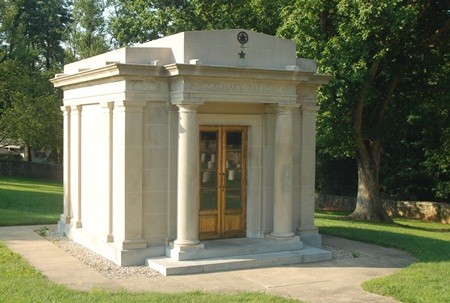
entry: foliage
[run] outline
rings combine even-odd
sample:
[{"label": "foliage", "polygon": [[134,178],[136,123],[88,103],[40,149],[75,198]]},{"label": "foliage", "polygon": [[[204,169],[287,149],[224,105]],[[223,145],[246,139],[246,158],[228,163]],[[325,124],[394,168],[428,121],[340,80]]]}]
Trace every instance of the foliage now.
[{"label": "foliage", "polygon": [[316,155],[316,192],[326,195],[355,196],[357,191],[357,164],[355,159],[349,158],[334,158],[321,151],[322,147],[318,144]]},{"label": "foliage", "polygon": [[0,226],[30,225],[39,224],[55,224],[62,212],[62,185],[58,183],[40,181],[36,180],[18,178],[0,177]]},{"label": "foliage", "polygon": [[47,233],[47,232],[49,229],[47,227],[43,226],[41,227],[40,227],[36,230],[35,231],[36,233],[42,237],[45,237]]},{"label": "foliage", "polygon": [[64,38],[65,27],[70,23],[70,18],[65,0],[50,0],[46,1],[32,0],[0,0],[0,62],[10,59],[17,59],[30,67],[50,69],[61,64],[64,58],[64,52],[61,42]]},{"label": "foliage", "polygon": [[[407,78],[401,88],[401,92],[396,96],[396,101],[387,113],[387,123],[384,133],[386,144],[384,150],[385,160],[381,171],[384,180],[383,189],[391,194],[405,199],[450,201],[450,118],[448,104],[450,104],[450,96],[448,92],[448,83],[450,83],[450,67],[449,54],[444,52],[434,52],[426,58],[427,66],[415,72],[414,76]],[[397,131],[389,131],[393,128]],[[424,64],[422,61],[417,64]]]},{"label": "foliage", "polygon": [[235,0],[227,1],[215,0],[211,1],[195,0],[189,1],[179,0],[165,1],[159,0],[150,2],[141,0],[115,0],[114,4],[115,12],[110,21],[111,33],[121,46],[139,42],[153,40],[162,36],[188,30],[204,30],[234,28],[244,28],[274,35],[280,24],[280,9],[290,1],[257,0],[243,1]]},{"label": "foliage", "polygon": [[[322,108],[318,121],[318,145],[323,147],[320,151],[336,158],[345,157],[355,157],[358,162],[358,199],[356,211],[352,214],[355,218],[390,221],[381,206],[379,177],[383,137],[386,124],[385,116],[393,104],[397,102],[401,87],[405,80],[417,78],[421,71],[437,65],[442,66],[445,62],[426,59],[434,53],[441,53],[447,48],[450,25],[447,3],[438,1],[417,1],[385,0],[369,1],[361,0],[307,1],[296,1],[294,8],[285,8],[283,12],[284,23],[278,32],[283,36],[294,39],[297,43],[300,55],[317,59],[322,72],[333,75],[334,79],[321,90],[319,102]],[[424,83],[423,88],[428,88],[432,83]]]},{"label": "foliage", "polygon": [[0,0],[0,139],[6,139],[37,148],[44,147],[58,153],[61,143],[61,116],[59,110],[59,98],[55,91],[48,81],[49,76],[62,66],[64,59],[64,51],[62,45],[65,29],[70,22],[70,16],[67,10],[67,3],[63,0],[51,0],[47,1],[29,0],[16,0],[10,1]]},{"label": "foliage", "polygon": [[374,279],[364,283],[363,288],[369,291],[394,298],[403,302],[431,302],[450,302],[450,289],[446,279],[441,278],[450,276],[450,229],[448,225],[434,222],[426,222],[404,219],[395,219],[395,225],[390,225],[374,222],[357,222],[343,219],[340,215],[334,213],[318,212],[315,221],[321,233],[403,250],[418,258],[418,262],[390,276]]},{"label": "foliage", "polygon": [[43,72],[29,69],[17,60],[6,60],[0,64],[0,138],[5,138],[37,148],[46,148],[53,151],[59,151],[62,138],[62,119],[59,108],[59,98],[51,86],[51,84]]},{"label": "foliage", "polygon": [[69,28],[68,55],[68,61],[73,61],[77,59],[82,59],[91,57],[105,52],[110,49],[106,40],[106,24],[103,13],[106,8],[106,4],[105,1],[92,0],[78,0],[74,2],[72,9],[73,22]]}]

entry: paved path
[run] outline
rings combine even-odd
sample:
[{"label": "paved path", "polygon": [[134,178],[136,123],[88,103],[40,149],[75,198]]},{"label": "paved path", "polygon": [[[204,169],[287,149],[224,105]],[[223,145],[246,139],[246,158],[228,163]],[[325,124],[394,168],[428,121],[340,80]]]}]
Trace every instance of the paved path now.
[{"label": "paved path", "polygon": [[84,265],[75,258],[35,233],[36,226],[25,226],[23,227],[6,227],[0,228],[0,240],[14,251],[22,255],[33,266],[54,282],[66,285],[71,288],[79,290],[88,290],[94,287],[115,290],[172,292],[197,290],[226,292],[247,291],[261,291],[298,299],[308,302],[331,302],[335,303],[344,302],[348,303],[357,302],[396,302],[395,300],[366,292],[360,288],[360,283],[375,277],[388,275],[414,262],[414,258],[402,251],[329,236],[322,237],[324,244],[342,248],[360,253],[359,258],[348,258],[322,262],[265,268],[241,270],[225,272],[178,276],[115,280],[108,279],[92,269]]}]

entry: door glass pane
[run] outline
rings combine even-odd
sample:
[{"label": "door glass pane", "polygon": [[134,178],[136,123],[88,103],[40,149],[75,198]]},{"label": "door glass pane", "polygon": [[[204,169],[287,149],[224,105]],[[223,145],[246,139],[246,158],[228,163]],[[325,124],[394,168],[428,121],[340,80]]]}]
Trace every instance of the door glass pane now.
[{"label": "door glass pane", "polygon": [[225,173],[226,183],[226,209],[238,208],[241,207],[242,174],[242,131],[236,132],[226,132],[226,169]]},{"label": "door glass pane", "polygon": [[226,209],[233,209],[240,208],[241,206],[241,190],[235,190],[227,189],[226,194]]},{"label": "door glass pane", "polygon": [[200,136],[200,210],[211,209],[217,209],[217,167],[218,133],[217,131],[201,131]]}]

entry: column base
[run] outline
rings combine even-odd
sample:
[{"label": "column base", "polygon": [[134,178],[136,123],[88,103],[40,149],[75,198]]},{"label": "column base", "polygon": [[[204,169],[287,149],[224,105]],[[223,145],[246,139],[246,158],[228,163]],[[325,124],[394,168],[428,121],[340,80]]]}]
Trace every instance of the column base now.
[{"label": "column base", "polygon": [[66,224],[70,224],[72,218],[69,216],[67,216],[63,214],[60,217],[60,221],[66,223]]},{"label": "column base", "polygon": [[175,242],[169,244],[170,248],[174,250],[179,252],[186,251],[195,250],[204,249],[204,244],[199,241],[184,241],[181,243],[177,243],[177,240],[173,241]]},{"label": "column base", "polygon": [[82,228],[82,222],[79,220],[75,220],[77,219],[72,218],[70,224],[72,226],[76,228]]},{"label": "column base", "polygon": [[135,249],[146,248],[147,246],[147,241],[144,239],[134,239],[132,240],[124,240],[122,243],[122,247],[120,247],[124,250]]},{"label": "column base", "polygon": [[290,232],[279,232],[273,231],[269,234],[274,237],[284,238],[288,238],[296,235],[294,234],[296,233]]},{"label": "column base", "polygon": [[204,251],[204,244],[199,242],[196,243],[198,244],[185,245],[187,244],[182,245],[171,242],[166,248],[166,256],[174,260],[179,261],[199,259],[199,256],[202,256]]},{"label": "column base", "polygon": [[113,243],[114,242],[114,238],[112,234],[108,234],[107,237],[106,241],[108,242],[106,243]]},{"label": "column base", "polygon": [[300,241],[300,237],[292,233],[292,236],[277,236],[273,234],[266,235],[265,238],[278,242],[298,241]]}]

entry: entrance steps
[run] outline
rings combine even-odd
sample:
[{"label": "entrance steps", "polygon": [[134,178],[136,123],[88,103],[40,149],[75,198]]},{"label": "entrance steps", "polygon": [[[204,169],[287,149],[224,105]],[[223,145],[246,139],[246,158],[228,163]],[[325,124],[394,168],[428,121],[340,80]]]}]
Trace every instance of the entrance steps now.
[{"label": "entrance steps", "polygon": [[204,249],[200,249],[178,252],[174,249],[169,247],[166,251],[167,256],[147,258],[146,265],[158,271],[166,276],[231,270],[274,266],[331,260],[332,256],[330,252],[322,249],[306,246],[299,240],[284,241],[280,242],[269,239],[260,239],[240,238],[238,239],[226,239],[202,242],[204,245]]}]

